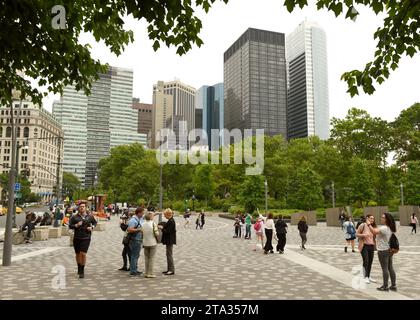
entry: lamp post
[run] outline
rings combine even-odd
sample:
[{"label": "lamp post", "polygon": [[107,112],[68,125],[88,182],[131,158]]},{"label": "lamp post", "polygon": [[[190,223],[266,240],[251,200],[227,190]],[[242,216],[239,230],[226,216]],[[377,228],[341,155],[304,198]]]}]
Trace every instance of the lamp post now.
[{"label": "lamp post", "polygon": [[268,200],[267,191],[268,185],[267,180],[264,181],[265,189],[265,212],[267,215],[268,207]]},{"label": "lamp post", "polygon": [[[27,150],[28,148],[28,146],[24,144],[20,145],[17,141],[16,152],[16,166],[15,181],[18,181],[19,169],[19,149],[22,149],[20,148]],[[12,224],[13,228],[15,228],[17,227],[16,222],[16,210],[18,202],[18,197],[15,197],[13,215],[13,220]]]},{"label": "lamp post", "polygon": [[404,206],[404,198],[403,187],[403,183],[401,182],[400,186],[401,200],[401,205]]}]

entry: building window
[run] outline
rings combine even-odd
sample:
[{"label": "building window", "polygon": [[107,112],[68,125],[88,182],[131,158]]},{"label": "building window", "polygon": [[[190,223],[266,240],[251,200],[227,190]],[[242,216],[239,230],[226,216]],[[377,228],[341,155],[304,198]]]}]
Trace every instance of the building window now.
[{"label": "building window", "polygon": [[29,129],[30,128],[26,127],[24,129],[24,138],[28,138],[29,136]]},{"label": "building window", "polygon": [[17,129],[17,137],[20,138],[21,129],[19,126]]},{"label": "building window", "polygon": [[24,108],[28,108],[28,104],[24,104],[23,106]]},{"label": "building window", "polygon": [[[3,127],[0,127],[0,139],[2,137],[3,133]],[[2,118],[2,120],[3,120],[3,119]]]},{"label": "building window", "polygon": [[7,138],[11,137],[11,132],[12,134],[11,127],[7,127],[6,130],[6,136]]}]

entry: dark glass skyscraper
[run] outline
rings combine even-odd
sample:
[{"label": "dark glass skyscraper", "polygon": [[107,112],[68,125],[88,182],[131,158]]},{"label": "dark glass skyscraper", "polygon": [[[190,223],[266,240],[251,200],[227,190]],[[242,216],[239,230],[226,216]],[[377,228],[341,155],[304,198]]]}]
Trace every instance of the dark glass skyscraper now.
[{"label": "dark glass skyscraper", "polygon": [[235,128],[242,129],[265,129],[265,133],[270,136],[280,134],[287,137],[286,100],[286,85],[285,34],[249,28],[224,54],[224,128],[231,130]]}]

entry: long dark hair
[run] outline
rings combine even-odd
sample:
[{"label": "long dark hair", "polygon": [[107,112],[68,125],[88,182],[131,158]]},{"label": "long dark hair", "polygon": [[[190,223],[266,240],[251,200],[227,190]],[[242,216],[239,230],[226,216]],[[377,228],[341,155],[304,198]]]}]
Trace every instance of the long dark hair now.
[{"label": "long dark hair", "polygon": [[394,234],[396,231],[396,226],[395,221],[393,217],[390,213],[384,213],[385,218],[385,222],[386,224],[391,230]]},{"label": "long dark hair", "polygon": [[416,213],[412,213],[412,217],[413,219],[416,215]]}]

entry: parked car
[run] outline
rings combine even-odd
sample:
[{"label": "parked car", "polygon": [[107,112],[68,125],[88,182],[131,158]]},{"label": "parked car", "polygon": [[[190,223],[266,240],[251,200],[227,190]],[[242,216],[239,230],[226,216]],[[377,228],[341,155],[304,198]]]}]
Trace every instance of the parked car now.
[{"label": "parked car", "polygon": [[[6,215],[8,211],[8,208],[6,207],[2,207],[1,210],[0,215]],[[22,208],[20,207],[16,207],[16,213],[19,214],[23,212]]]}]

